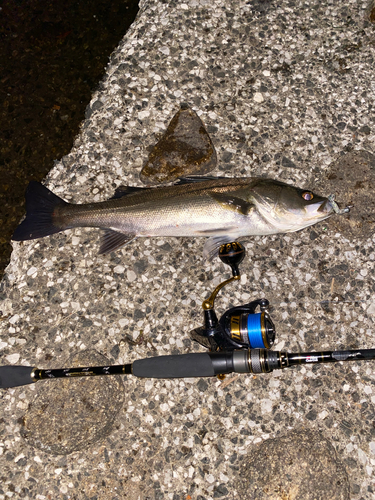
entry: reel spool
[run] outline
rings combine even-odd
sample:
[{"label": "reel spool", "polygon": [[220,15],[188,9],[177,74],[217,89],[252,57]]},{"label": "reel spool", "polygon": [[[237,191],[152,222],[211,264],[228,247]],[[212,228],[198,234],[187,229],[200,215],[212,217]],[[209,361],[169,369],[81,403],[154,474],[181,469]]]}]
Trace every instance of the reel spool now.
[{"label": "reel spool", "polygon": [[[224,313],[219,322],[226,334],[235,342],[243,348],[271,348],[275,340],[275,327],[268,312],[269,302],[265,299],[259,299],[245,305],[233,308]],[[258,305],[260,306],[260,312],[254,312]]]}]

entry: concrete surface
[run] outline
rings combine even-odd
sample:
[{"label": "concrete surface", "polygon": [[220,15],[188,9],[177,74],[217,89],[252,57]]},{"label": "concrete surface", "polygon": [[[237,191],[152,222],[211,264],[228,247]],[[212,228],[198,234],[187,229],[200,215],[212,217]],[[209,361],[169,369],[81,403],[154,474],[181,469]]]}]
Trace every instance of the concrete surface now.
[{"label": "concrete surface", "polygon": [[[56,164],[45,180],[48,187],[66,199],[78,202],[106,200],[120,184],[142,185],[138,177],[151,147],[158,141],[182,102],[190,104],[203,120],[219,155],[215,175],[272,177],[330,195],[333,177],[337,193],[360,194],[360,202],[353,208],[354,226],[341,216],[296,234],[248,239],[241,283],[227,288],[217,301],[218,314],[231,306],[264,296],[272,302],[272,316],[277,328],[276,349],[295,351],[374,347],[375,286],[373,269],[375,261],[373,223],[367,209],[373,198],[370,180],[346,175],[345,168],[355,168],[347,157],[354,154],[371,176],[374,150],[374,26],[366,20],[368,5],[362,2],[237,1],[231,0],[171,2],[148,0],[142,2],[139,16],[110,59],[105,80],[93,97],[72,152]],[[171,499],[256,498],[284,499],[328,498],[321,488],[321,468],[313,466],[296,481],[298,469],[307,466],[306,449],[311,441],[311,459],[331,464],[324,479],[338,475],[341,485],[333,481],[330,498],[373,499],[375,475],[374,363],[352,363],[295,368],[257,376],[235,375],[224,379],[156,381],[127,377],[120,381],[89,380],[40,382],[36,385],[1,391],[0,432],[0,499]],[[203,239],[139,239],[110,256],[97,256],[99,230],[79,229],[25,244],[16,244],[2,284],[1,364],[26,364],[43,368],[63,366],[72,359],[105,357],[112,363],[122,363],[157,354],[182,353],[201,350],[189,339],[189,331],[201,323],[200,303],[229,272],[218,260],[208,264],[202,260]],[[259,449],[266,466],[280,476],[280,483],[251,467]],[[303,443],[300,460],[284,445],[288,438],[298,446],[298,435]],[[82,436],[88,436],[88,446],[82,447]],[[367,230],[352,231],[356,223]],[[59,433],[58,414],[64,420]],[[89,433],[87,418],[95,428]]]}]

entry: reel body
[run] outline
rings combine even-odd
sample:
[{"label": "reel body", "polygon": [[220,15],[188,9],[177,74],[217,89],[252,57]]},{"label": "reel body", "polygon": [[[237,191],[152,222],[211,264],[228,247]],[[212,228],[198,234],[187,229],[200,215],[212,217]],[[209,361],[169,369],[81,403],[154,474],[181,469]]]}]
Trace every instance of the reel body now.
[{"label": "reel body", "polygon": [[[258,299],[244,305],[234,307],[225,312],[218,321],[214,310],[204,310],[205,326],[194,329],[191,333],[191,337],[200,344],[211,351],[244,349],[255,348],[270,348],[274,344],[275,336],[275,328],[268,312],[269,301],[265,299]],[[259,305],[260,312],[255,312]]]}]

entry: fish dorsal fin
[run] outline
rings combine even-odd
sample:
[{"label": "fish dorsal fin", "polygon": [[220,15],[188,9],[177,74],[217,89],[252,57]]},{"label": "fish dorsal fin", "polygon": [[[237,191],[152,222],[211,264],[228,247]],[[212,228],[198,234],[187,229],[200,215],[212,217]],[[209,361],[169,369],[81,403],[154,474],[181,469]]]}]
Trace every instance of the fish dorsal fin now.
[{"label": "fish dorsal fin", "polygon": [[203,257],[208,260],[211,261],[218,253],[220,247],[224,244],[230,243],[234,241],[233,237],[227,236],[218,236],[216,237],[212,237],[208,238],[204,246],[203,253]]},{"label": "fish dorsal fin", "polygon": [[148,188],[129,186],[127,186],[123,185],[125,186],[120,186],[116,189],[114,194],[111,199],[116,199],[121,198],[125,196],[129,196],[130,195],[139,193],[141,191],[147,190]]},{"label": "fish dorsal fin", "polygon": [[207,176],[189,176],[185,177],[180,177],[176,183],[175,181],[175,185],[179,185],[197,183],[206,181],[215,180],[225,179],[225,177]]},{"label": "fish dorsal fin", "polygon": [[137,236],[134,234],[126,234],[115,231],[111,229],[105,229],[103,234],[101,238],[101,243],[99,251],[99,254],[106,254],[111,252],[117,250],[135,238]]},{"label": "fish dorsal fin", "polygon": [[242,215],[249,215],[255,207],[255,205],[232,193],[213,192],[209,195],[218,202],[223,208],[234,211]]}]

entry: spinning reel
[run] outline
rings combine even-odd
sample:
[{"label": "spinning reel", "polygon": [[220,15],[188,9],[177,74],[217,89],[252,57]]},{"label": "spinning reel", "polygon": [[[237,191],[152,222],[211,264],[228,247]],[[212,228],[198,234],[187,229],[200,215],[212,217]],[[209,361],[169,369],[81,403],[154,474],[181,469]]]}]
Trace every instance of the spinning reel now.
[{"label": "spinning reel", "polygon": [[[259,348],[269,349],[274,344],[275,336],[275,328],[268,311],[269,301],[264,298],[255,300],[247,304],[231,308],[225,312],[219,321],[214,309],[214,302],[219,291],[229,283],[240,280],[239,266],[245,255],[245,250],[241,243],[233,242],[221,246],[219,250],[219,257],[223,263],[229,265],[232,271],[232,277],[217,286],[208,299],[202,303],[204,314],[204,326],[194,329],[191,333],[191,337],[200,344],[212,351],[231,351],[240,349]],[[255,311],[259,305],[259,312]]]}]

